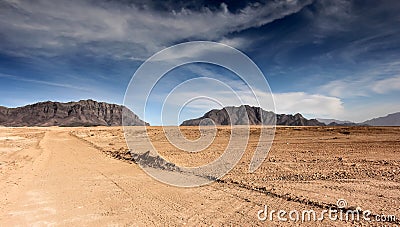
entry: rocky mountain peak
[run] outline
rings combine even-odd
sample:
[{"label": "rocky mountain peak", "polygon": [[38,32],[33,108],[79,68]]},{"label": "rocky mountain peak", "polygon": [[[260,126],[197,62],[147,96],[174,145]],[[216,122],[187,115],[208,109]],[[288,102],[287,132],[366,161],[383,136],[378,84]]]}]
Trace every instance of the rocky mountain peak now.
[{"label": "rocky mountain peak", "polygon": [[125,125],[148,125],[135,114],[127,108],[123,106],[115,104],[111,104],[103,102],[98,102],[90,99],[88,100],[81,100],[77,102],[69,102],[65,103],[48,101],[27,105],[22,107],[12,108],[0,107],[0,125],[7,126],[115,126],[122,125],[122,116],[125,115]]},{"label": "rocky mountain peak", "polygon": [[[184,121],[181,125],[184,126],[195,126],[207,122],[212,125],[211,120],[217,125],[260,125],[275,125],[273,124],[282,125],[305,126],[321,126],[326,125],[314,119],[308,120],[298,113],[294,115],[280,114],[276,114],[271,111],[265,111],[260,107],[256,107],[247,105],[243,105],[238,107],[231,106],[223,108],[219,110],[215,109],[210,111],[206,113],[200,118],[192,119]],[[209,119],[208,122],[204,120]]]}]

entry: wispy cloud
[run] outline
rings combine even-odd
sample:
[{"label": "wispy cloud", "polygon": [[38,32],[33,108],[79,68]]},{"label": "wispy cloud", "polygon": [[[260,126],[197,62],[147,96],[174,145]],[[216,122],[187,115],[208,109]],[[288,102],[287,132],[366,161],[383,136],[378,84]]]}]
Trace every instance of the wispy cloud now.
[{"label": "wispy cloud", "polygon": [[250,4],[236,13],[230,12],[225,4],[221,4],[218,10],[211,10],[205,7],[195,11],[184,8],[177,10],[157,12],[153,9],[135,5],[122,4],[115,2],[71,1],[63,1],[59,0],[51,1],[38,0],[33,5],[30,1],[7,0],[0,3],[0,22],[3,38],[2,50],[21,55],[39,54],[50,55],[56,55],[60,53],[78,49],[96,54],[110,55],[114,57],[146,57],[165,46],[170,45],[180,40],[198,39],[219,40],[229,33],[241,31],[253,27],[258,27],[299,11],[312,1],[297,0],[288,2],[284,1],[276,1],[263,4]]},{"label": "wispy cloud", "polygon": [[286,93],[278,93],[274,94],[275,101],[278,114],[279,113],[300,113],[315,117],[320,116],[336,116],[340,114],[344,111],[344,108],[342,100],[338,98],[319,94],[310,94],[303,92],[290,92]]},{"label": "wispy cloud", "polygon": [[377,81],[376,82],[376,83],[372,85],[372,91],[376,92],[374,93],[383,94],[388,93],[394,91],[400,91],[400,75],[396,77],[394,77],[388,78]]},{"label": "wispy cloud", "polygon": [[368,76],[353,78],[355,77],[349,77],[337,80],[330,81],[326,84],[319,87],[318,91],[324,94],[328,94],[335,97],[348,98],[360,96],[365,96],[363,97],[371,96],[377,94],[386,94],[391,92],[400,91],[400,75],[384,78],[380,78],[376,76]]},{"label": "wispy cloud", "polygon": [[13,75],[0,73],[0,77],[7,78],[5,79],[10,79],[23,82],[33,83],[56,87],[66,88],[71,89],[89,92],[91,90],[87,88],[66,83],[62,83],[52,82],[34,79],[31,79]]}]

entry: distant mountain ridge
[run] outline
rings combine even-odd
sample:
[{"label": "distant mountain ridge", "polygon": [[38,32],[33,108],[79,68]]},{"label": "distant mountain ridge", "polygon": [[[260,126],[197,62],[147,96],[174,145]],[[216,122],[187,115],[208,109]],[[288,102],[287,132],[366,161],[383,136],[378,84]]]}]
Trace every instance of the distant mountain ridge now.
[{"label": "distant mountain ridge", "polygon": [[340,120],[334,119],[328,119],[320,118],[316,118],[318,121],[323,123],[327,125],[334,123],[339,124],[356,124],[356,123],[349,121]]},{"label": "distant mountain ridge", "polygon": [[27,126],[118,126],[122,125],[122,117],[124,114],[124,125],[150,125],[143,121],[129,109],[121,105],[98,102],[90,99],[88,100],[81,100],[77,102],[70,102],[66,103],[47,101],[15,108],[8,108],[0,106],[0,125],[12,127]]},{"label": "distant mountain ridge", "polygon": [[[121,105],[98,102],[91,99],[65,103],[46,101],[15,108],[9,108],[0,106],[0,126],[16,127],[25,126],[110,126],[129,125],[150,125],[140,119],[137,115],[127,108]],[[356,123],[331,119],[307,119],[298,113],[294,115],[288,114],[276,114],[270,111],[266,111],[259,107],[254,107],[246,105],[236,107],[226,107],[222,109],[215,109],[208,112],[199,118],[184,121],[181,125],[186,126],[205,124],[209,124],[206,119],[211,119],[218,125],[228,125],[232,122],[233,125],[243,125],[248,124],[252,125],[269,124],[273,124],[276,120],[276,125],[299,126],[321,126],[325,125],[334,126],[351,126],[355,125],[386,126],[400,126],[400,112],[395,113],[365,121],[361,123]],[[228,119],[230,114],[233,119]],[[124,116],[124,122],[122,122],[122,116]]]},{"label": "distant mountain ridge", "polygon": [[362,122],[365,124],[373,126],[400,126],[400,112],[395,112],[397,113],[388,114],[387,116],[375,118]]},{"label": "distant mountain ridge", "polygon": [[325,119],[317,118],[317,120],[329,126],[400,126],[400,112],[396,112],[396,113],[389,114],[383,117],[379,117],[368,120],[363,122],[357,123],[349,121],[345,121],[333,119]]},{"label": "distant mountain ridge", "polygon": [[298,113],[294,115],[280,114],[276,114],[273,112],[264,110],[260,107],[254,107],[247,105],[242,105],[238,107],[227,107],[220,109],[215,109],[205,113],[202,117],[194,119],[187,120],[182,123],[181,126],[188,126],[207,125],[211,124],[210,119],[217,125],[261,125],[273,125],[276,121],[276,125],[299,126],[324,126],[325,124],[320,122],[315,119],[308,120]]}]

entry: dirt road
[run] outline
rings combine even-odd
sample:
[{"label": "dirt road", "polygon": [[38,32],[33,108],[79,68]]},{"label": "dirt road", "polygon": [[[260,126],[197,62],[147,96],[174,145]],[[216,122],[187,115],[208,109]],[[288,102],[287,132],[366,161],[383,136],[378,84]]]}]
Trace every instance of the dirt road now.
[{"label": "dirt road", "polygon": [[293,200],[283,194],[265,193],[227,181],[196,188],[179,188],[163,184],[151,178],[136,165],[111,158],[90,144],[69,134],[71,129],[54,128],[17,129],[2,128],[0,132],[1,153],[0,158],[0,187],[4,196],[0,199],[0,226],[21,225],[65,225],[69,226],[84,225],[115,225],[119,226],[132,225],[222,225],[290,225],[353,226],[354,224],[338,221],[333,222],[326,220],[311,223],[285,222],[269,221],[260,222],[257,217],[257,212],[267,204],[269,209],[302,210],[311,208],[318,212],[324,208]]},{"label": "dirt road", "polygon": [[6,197],[2,198],[0,221],[1,225],[52,224],[70,225],[83,224],[87,225],[130,224],[136,224],[140,225],[201,223],[205,224],[218,223],[256,222],[256,212],[242,213],[252,210],[255,206],[222,190],[211,186],[191,189],[185,189],[173,187],[157,182],[143,172],[137,166],[109,158],[83,141],[71,136],[67,132],[56,130],[47,130],[37,147],[30,147],[28,152],[24,149],[18,158],[23,157],[33,162],[25,161],[23,166],[13,171],[11,175],[3,175],[3,178],[8,177],[8,181],[3,179],[0,187],[6,190]]}]

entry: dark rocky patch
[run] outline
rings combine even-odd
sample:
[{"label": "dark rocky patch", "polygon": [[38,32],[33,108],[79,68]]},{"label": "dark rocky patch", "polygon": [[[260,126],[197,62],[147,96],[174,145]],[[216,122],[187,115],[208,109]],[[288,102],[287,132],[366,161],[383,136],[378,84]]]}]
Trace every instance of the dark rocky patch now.
[{"label": "dark rocky patch", "polygon": [[166,161],[160,157],[158,156],[154,156],[150,155],[150,151],[148,151],[142,154],[131,153],[131,161],[133,161],[138,164],[142,166],[171,171],[179,171],[180,169],[174,164]]}]

